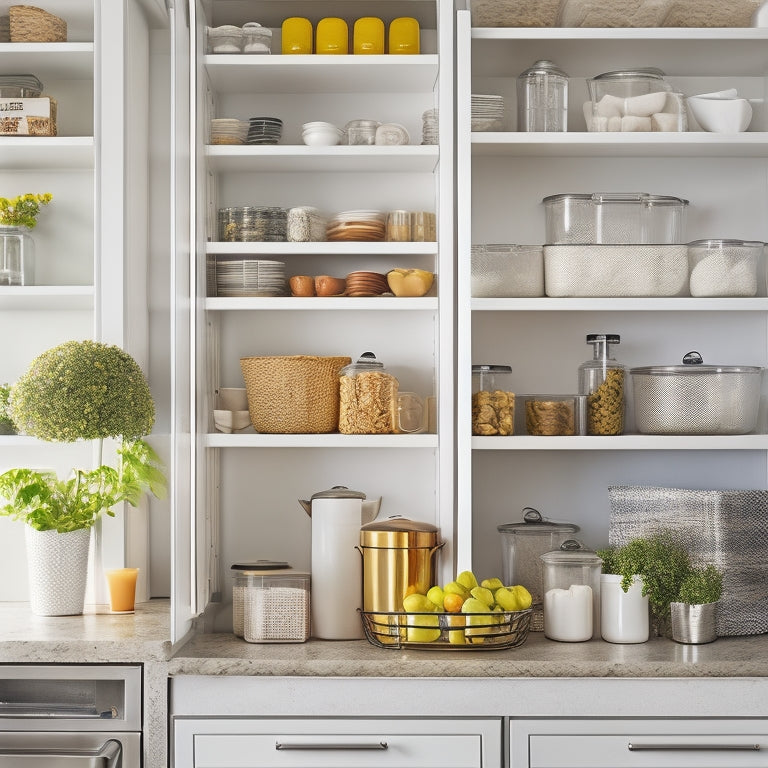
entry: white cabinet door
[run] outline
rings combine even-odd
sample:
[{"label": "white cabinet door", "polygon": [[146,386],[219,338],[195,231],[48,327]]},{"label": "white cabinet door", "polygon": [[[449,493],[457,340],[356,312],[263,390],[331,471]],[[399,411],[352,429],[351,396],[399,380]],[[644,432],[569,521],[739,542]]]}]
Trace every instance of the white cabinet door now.
[{"label": "white cabinet door", "polygon": [[175,765],[205,768],[362,768],[498,768],[501,751],[501,720],[475,720],[470,718],[459,720],[347,720],[328,718],[302,720],[238,719],[189,719],[177,718],[174,722]]},{"label": "white cabinet door", "polygon": [[681,720],[610,720],[586,719],[582,720],[514,720],[510,726],[511,768],[637,768],[734,768],[765,765],[768,748],[768,733],[765,720],[745,721],[721,719]]}]

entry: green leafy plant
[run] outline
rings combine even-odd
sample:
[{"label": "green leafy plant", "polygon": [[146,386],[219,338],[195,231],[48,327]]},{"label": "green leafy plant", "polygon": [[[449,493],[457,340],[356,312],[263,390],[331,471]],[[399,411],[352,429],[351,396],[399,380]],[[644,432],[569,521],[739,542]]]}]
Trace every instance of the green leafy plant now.
[{"label": "green leafy plant", "polygon": [[14,422],[10,414],[10,391],[11,387],[7,383],[0,386],[0,434],[16,434],[18,431]]},{"label": "green leafy plant", "polygon": [[[651,612],[658,629],[667,625],[670,614],[670,603],[678,600],[682,584],[690,574],[692,569],[690,558],[686,549],[675,541],[669,532],[663,531],[656,534],[634,539],[619,547],[600,550],[596,553],[603,558],[603,573],[611,572],[622,576],[622,588],[626,593],[631,586],[634,574],[641,576],[643,581],[643,595],[648,595]],[[612,570],[606,570],[606,566]]]},{"label": "green leafy plant", "polygon": [[12,198],[0,197],[0,224],[11,226],[24,226],[31,229],[37,225],[37,218],[42,206],[48,205],[52,199],[52,193],[34,194],[28,193]]},{"label": "green leafy plant", "polygon": [[141,369],[133,358],[117,346],[87,340],[66,342],[45,352],[32,361],[28,370],[10,389],[10,413],[20,432],[48,441],[69,442],[84,439],[120,438],[117,468],[104,464],[90,470],[74,469],[68,478],[60,479],[55,473],[26,468],[11,469],[0,475],[0,495],[6,502],[0,506],[0,514],[22,521],[39,530],[68,531],[91,527],[103,512],[113,516],[112,507],[121,502],[136,506],[147,491],[161,499],[166,493],[166,479],[157,454],[142,438],[151,431],[155,415],[154,402]]},{"label": "green leafy plant", "polygon": [[677,601],[689,604],[703,604],[716,602],[722,597],[723,579],[723,573],[713,565],[709,564],[705,566],[694,567],[686,577],[680,587]]}]

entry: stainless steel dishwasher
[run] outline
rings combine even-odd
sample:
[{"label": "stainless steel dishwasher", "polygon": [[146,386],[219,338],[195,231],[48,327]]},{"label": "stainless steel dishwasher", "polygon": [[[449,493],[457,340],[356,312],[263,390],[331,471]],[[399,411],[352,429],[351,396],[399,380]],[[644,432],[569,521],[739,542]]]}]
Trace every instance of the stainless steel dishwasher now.
[{"label": "stainless steel dishwasher", "polygon": [[96,665],[0,665],[0,768],[141,768],[142,691],[142,671],[140,666]]}]

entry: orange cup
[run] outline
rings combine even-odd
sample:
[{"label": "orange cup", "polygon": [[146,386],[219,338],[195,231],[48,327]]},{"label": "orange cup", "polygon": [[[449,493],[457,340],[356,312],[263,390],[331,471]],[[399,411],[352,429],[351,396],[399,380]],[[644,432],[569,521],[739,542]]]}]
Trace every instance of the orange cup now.
[{"label": "orange cup", "polygon": [[119,613],[134,612],[135,608],[135,600],[136,584],[139,568],[122,568],[118,569],[109,570],[105,573],[108,585],[110,598],[110,611]]}]

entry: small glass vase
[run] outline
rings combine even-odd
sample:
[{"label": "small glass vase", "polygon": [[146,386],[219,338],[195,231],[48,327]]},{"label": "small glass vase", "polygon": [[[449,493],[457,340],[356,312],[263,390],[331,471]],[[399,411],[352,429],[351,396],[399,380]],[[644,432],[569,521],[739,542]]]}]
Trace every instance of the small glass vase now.
[{"label": "small glass vase", "polygon": [[34,266],[34,242],[27,227],[19,226],[0,225],[0,286],[20,286],[33,284]]}]

